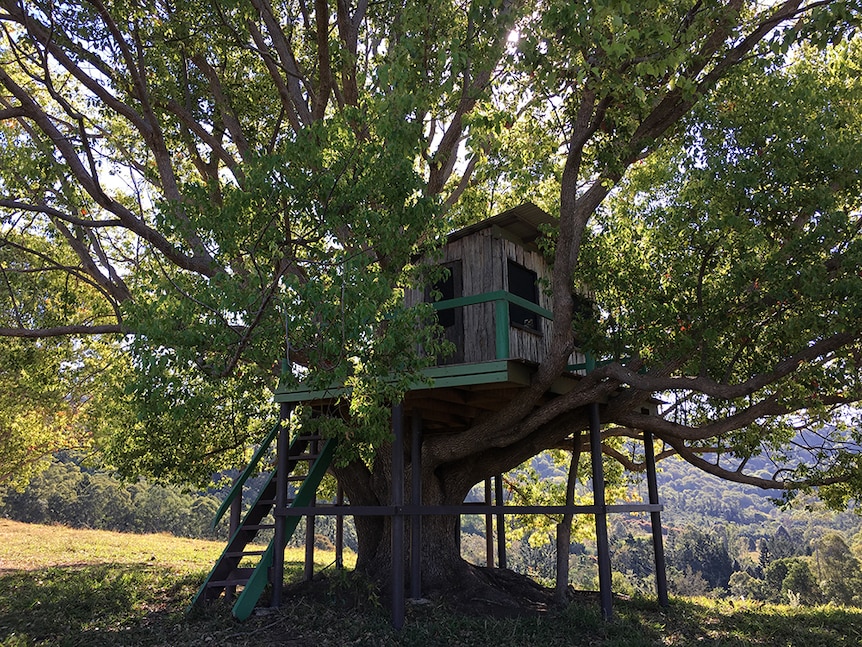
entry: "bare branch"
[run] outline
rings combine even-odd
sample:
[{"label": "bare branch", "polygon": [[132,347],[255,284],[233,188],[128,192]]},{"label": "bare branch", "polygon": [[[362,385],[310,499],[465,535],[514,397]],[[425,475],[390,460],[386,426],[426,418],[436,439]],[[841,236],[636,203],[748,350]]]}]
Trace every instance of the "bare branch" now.
[{"label": "bare branch", "polygon": [[36,205],[22,202],[12,199],[0,199],[0,208],[5,208],[12,210],[41,213],[52,218],[56,218],[77,226],[92,228],[119,227],[123,225],[122,221],[118,219],[104,220],[96,220],[84,219],[76,217],[44,204]]},{"label": "bare branch", "polygon": [[709,396],[730,400],[754,394],[759,390],[788,376],[804,363],[818,361],[832,354],[855,341],[857,336],[851,333],[838,333],[827,338],[816,341],[794,355],[779,362],[772,371],[756,375],[742,383],[734,385],[720,383],[706,376],[701,375],[694,377],[675,377],[636,372],[627,366],[615,362],[605,365],[595,370],[600,375],[631,386],[636,389],[651,392],[671,391],[676,389],[693,390]]},{"label": "bare branch", "polygon": [[14,107],[0,110],[0,120],[11,119],[22,117],[26,115],[25,111],[19,107]]},{"label": "bare branch", "polygon": [[317,54],[318,72],[318,83],[313,100],[312,119],[319,120],[324,117],[327,105],[334,85],[331,64],[331,57],[329,45],[329,4],[327,0],[315,0],[315,19]]},{"label": "bare branch", "polygon": [[364,19],[368,5],[367,0],[360,0],[352,17],[350,16],[347,0],[337,0],[337,22],[340,38],[348,55],[343,62],[341,73],[342,81],[342,95],[345,104],[353,106],[357,105],[359,96],[356,67],[357,63],[359,26]]},{"label": "bare branch", "polygon": [[87,336],[105,334],[128,334],[129,331],[119,324],[95,325],[75,324],[71,325],[37,329],[25,328],[0,328],[0,337],[10,337],[36,339],[57,337],[75,335]]},{"label": "bare branch", "polygon": [[[251,0],[252,4],[262,18],[280,61],[281,68],[287,75],[286,85],[290,102],[302,125],[309,125],[312,121],[312,114],[302,90],[302,83],[305,79],[297,64],[290,42],[279,25],[268,0]],[[265,48],[262,38],[258,44],[262,52]]]},{"label": "bare branch", "polygon": [[[224,92],[217,72],[202,55],[194,55],[191,60],[205,75],[209,83],[213,98],[225,125],[242,158],[247,161],[251,153],[250,147],[234,110]],[[188,124],[199,136],[206,135],[206,131],[192,120],[192,124]],[[236,174],[237,165],[231,161],[225,160]],[[219,148],[211,145],[214,150],[222,154]],[[186,114],[186,120],[190,119],[190,115]],[[212,136],[207,139],[213,140]]]},{"label": "bare branch", "polygon": [[797,481],[782,480],[777,478],[769,479],[757,477],[734,470],[725,469],[704,459],[682,442],[674,440],[668,441],[685,461],[705,472],[726,480],[758,487],[764,489],[775,489],[787,491],[795,490],[806,487],[816,487],[829,485],[846,481],[846,476],[825,476],[821,478],[804,479]]},{"label": "bare branch", "polygon": [[[101,272],[98,266],[91,257],[87,245],[76,237],[61,220],[55,220],[54,224],[64,237],[81,262],[83,270],[108,294],[112,297],[116,303],[120,303],[131,298],[131,294],[125,283],[113,272],[114,280],[110,279]],[[103,257],[103,262],[108,260]],[[106,267],[111,267],[109,262]]]}]

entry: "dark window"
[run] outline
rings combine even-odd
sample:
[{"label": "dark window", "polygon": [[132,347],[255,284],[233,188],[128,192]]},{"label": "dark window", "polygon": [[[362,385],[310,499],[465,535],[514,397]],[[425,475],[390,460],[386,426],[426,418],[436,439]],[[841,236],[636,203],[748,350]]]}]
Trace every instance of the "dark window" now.
[{"label": "dark window", "polygon": [[[538,296],[537,274],[530,270],[510,260],[508,260],[508,288],[510,293],[538,305],[539,301]],[[537,332],[541,331],[539,315],[523,307],[511,303],[509,308],[510,324]]]},{"label": "dark window", "polygon": [[[450,300],[461,296],[461,266],[460,262],[455,262],[444,266],[447,270],[446,276],[442,279],[434,284],[430,292],[426,297],[426,300],[433,301],[432,294],[439,292],[441,296],[439,300],[442,301]],[[456,318],[457,308],[452,309],[438,310],[437,314],[439,323],[445,328],[450,328],[456,324]]]},{"label": "dark window", "polygon": [[[437,311],[438,322],[444,327],[443,338],[451,342],[454,346],[454,351],[449,357],[438,357],[438,365],[463,363],[464,359],[464,342],[463,307],[457,307]],[[447,271],[446,275],[432,286],[426,289],[426,302],[437,302],[435,293],[439,293],[440,301],[455,299],[463,296],[462,279],[462,267],[460,259],[443,265]]]}]

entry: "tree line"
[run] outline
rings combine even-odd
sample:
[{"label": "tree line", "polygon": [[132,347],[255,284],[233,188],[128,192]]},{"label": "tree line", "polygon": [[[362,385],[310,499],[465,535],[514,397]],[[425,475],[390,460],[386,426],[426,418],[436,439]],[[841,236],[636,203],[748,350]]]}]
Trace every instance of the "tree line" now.
[{"label": "tree line", "polygon": [[59,524],[75,527],[137,533],[153,533],[166,532],[180,537],[220,539],[227,537],[224,523],[215,530],[210,527],[221,500],[211,494],[183,490],[179,487],[155,484],[140,480],[130,483],[120,480],[106,470],[82,468],[79,458],[61,455],[44,471],[33,478],[27,487],[19,490],[8,485],[0,487],[0,516],[28,523]]}]

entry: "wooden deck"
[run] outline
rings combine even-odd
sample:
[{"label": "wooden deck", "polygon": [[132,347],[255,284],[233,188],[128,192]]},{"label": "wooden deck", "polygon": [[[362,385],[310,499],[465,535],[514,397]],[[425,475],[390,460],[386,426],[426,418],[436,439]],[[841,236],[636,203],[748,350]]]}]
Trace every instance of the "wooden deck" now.
[{"label": "wooden deck", "polygon": [[[480,418],[499,409],[513,398],[518,391],[529,385],[536,369],[535,365],[519,360],[494,360],[485,362],[440,366],[427,369],[422,373],[428,381],[419,382],[405,396],[403,404],[405,413],[409,416],[412,411],[420,411],[426,433],[443,432],[456,432],[467,428]],[[350,389],[339,384],[323,390],[313,390],[300,388],[276,390],[274,401],[281,403],[302,403],[315,407],[338,408],[338,402],[348,396]],[[575,373],[567,373],[559,378],[544,396],[543,402],[570,391],[582,377]]]}]

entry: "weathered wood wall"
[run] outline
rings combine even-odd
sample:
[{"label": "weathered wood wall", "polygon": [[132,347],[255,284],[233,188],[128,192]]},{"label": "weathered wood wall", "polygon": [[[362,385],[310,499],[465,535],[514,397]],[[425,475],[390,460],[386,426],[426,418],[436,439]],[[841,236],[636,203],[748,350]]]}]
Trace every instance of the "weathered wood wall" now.
[{"label": "weathered wood wall", "polygon": [[[539,306],[552,311],[551,298],[547,291],[550,280],[550,268],[538,250],[528,248],[510,239],[505,232],[496,227],[489,227],[449,242],[442,250],[442,256],[434,261],[443,264],[461,260],[462,296],[469,296],[501,290],[508,290],[508,259],[536,273],[539,284]],[[462,316],[464,345],[463,360],[466,364],[496,359],[494,303],[484,303],[465,307]],[[548,353],[554,323],[542,318],[539,332],[509,326],[510,359],[521,359],[534,363],[540,363]],[[425,288],[407,291],[405,298],[409,306],[425,299]],[[572,364],[584,362],[583,355],[576,353],[569,358]]]}]

